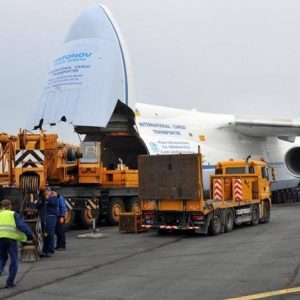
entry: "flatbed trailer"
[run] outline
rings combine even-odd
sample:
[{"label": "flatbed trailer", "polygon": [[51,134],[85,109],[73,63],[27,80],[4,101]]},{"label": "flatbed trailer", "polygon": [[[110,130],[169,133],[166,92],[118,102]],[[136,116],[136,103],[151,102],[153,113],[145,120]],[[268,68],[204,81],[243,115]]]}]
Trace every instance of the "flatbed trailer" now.
[{"label": "flatbed trailer", "polygon": [[[182,155],[143,156],[139,157],[139,178],[140,196],[144,221],[143,228],[154,229],[159,231],[166,230],[192,230],[198,233],[210,233],[214,235],[231,231],[236,224],[248,223],[255,226],[260,222],[265,223],[269,222],[271,205],[269,181],[263,175],[267,165],[263,162],[257,161],[241,162],[247,167],[248,173],[240,174],[218,174],[211,176],[211,199],[204,199],[202,172],[202,154],[187,154]],[[232,162],[233,168],[237,168],[234,161]]]}]

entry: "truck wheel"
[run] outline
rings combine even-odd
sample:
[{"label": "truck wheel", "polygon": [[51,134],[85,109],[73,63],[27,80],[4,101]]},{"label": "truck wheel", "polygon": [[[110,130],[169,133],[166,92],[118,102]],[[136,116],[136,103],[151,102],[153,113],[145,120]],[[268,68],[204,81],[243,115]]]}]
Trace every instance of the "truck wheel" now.
[{"label": "truck wheel", "polygon": [[269,223],[270,219],[270,206],[269,201],[264,201],[264,215],[261,222],[264,223]]},{"label": "truck wheel", "polygon": [[226,209],[225,214],[225,224],[224,229],[227,234],[229,232],[232,231],[234,224],[234,214],[232,209]]},{"label": "truck wheel", "polygon": [[220,209],[216,209],[213,213],[213,214],[212,218],[210,222],[209,229],[210,234],[214,236],[220,234],[222,231],[222,214]]},{"label": "truck wheel", "polygon": [[[92,212],[94,211],[90,209],[86,209],[79,212],[79,221],[82,226],[82,227],[87,229],[92,227],[93,221],[94,218]],[[97,215],[95,219],[96,219],[96,225],[99,219],[99,215]]]},{"label": "truck wheel", "polygon": [[75,212],[76,211],[67,209],[65,217],[65,228],[66,230],[70,230],[71,229],[73,224],[74,224],[75,218]]},{"label": "truck wheel", "polygon": [[128,202],[127,209],[128,207],[128,212],[132,212],[139,213],[141,212],[141,204],[138,198],[139,197],[133,197],[129,199]]},{"label": "truck wheel", "polygon": [[118,197],[114,197],[110,199],[108,209],[108,219],[112,226],[113,225],[118,225],[119,221],[119,214],[125,211],[125,209],[124,204],[122,199]]},{"label": "truck wheel", "polygon": [[252,210],[252,214],[251,225],[254,226],[258,225],[259,221],[259,209],[257,205],[254,205]]}]

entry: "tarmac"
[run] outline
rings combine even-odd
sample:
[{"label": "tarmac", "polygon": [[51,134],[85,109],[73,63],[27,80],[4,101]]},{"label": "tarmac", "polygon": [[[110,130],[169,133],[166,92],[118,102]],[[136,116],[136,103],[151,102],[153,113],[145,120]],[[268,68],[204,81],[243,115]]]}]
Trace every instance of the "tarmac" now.
[{"label": "tarmac", "polygon": [[[13,299],[17,300],[34,299],[52,300],[87,299],[119,300],[136,299],[206,299],[210,300],[243,297],[242,299],[259,299],[257,295],[247,298],[242,296],[264,293],[260,299],[300,299],[300,203],[273,206],[270,224],[263,224],[253,227],[246,225],[237,227],[234,231],[214,237],[208,236],[197,236],[182,234],[158,235],[153,232],[134,234],[120,234],[117,227],[100,227],[101,236],[95,239],[87,238],[78,238],[78,235],[87,233],[87,231],[77,230],[68,233],[68,247],[66,251],[56,253],[54,257],[45,258],[37,263],[21,263],[16,287],[12,289],[0,289],[0,299]],[[5,285],[6,276],[1,276],[0,287]]]}]

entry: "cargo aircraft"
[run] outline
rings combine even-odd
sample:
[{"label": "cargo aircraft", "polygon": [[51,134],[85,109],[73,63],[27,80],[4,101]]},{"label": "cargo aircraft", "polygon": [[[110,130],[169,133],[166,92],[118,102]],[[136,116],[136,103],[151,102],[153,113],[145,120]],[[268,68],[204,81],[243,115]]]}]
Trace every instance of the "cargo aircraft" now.
[{"label": "cargo aircraft", "polygon": [[143,154],[193,153],[198,151],[199,145],[204,156],[205,190],[209,190],[209,176],[214,170],[216,162],[231,159],[246,159],[250,154],[253,159],[262,158],[268,163],[273,195],[277,200],[291,195],[295,197],[300,175],[300,139],[300,121],[295,119],[277,119],[261,117],[210,113],[140,103],[136,103],[133,79],[128,51],[120,30],[110,11],[104,5],[96,5],[87,9],[75,20],[68,33],[60,53],[51,66],[41,97],[40,105],[35,120],[35,129],[45,124],[54,124],[63,121],[71,123],[78,134],[84,134],[86,141],[101,141],[103,163],[108,167],[121,158],[129,167],[137,168],[137,156]]}]

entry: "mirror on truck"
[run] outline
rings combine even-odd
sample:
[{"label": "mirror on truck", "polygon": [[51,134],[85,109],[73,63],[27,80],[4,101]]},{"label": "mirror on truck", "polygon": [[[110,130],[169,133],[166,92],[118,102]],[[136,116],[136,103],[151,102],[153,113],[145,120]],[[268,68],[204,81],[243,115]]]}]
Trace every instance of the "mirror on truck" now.
[{"label": "mirror on truck", "polygon": [[267,179],[269,182],[269,175],[268,168],[266,167],[262,167],[261,170],[262,174],[262,178]]},{"label": "mirror on truck", "polygon": [[101,156],[101,152],[100,143],[98,142],[82,142],[80,146],[80,150],[82,154],[82,158],[80,160],[81,163],[96,163],[100,162]]}]

